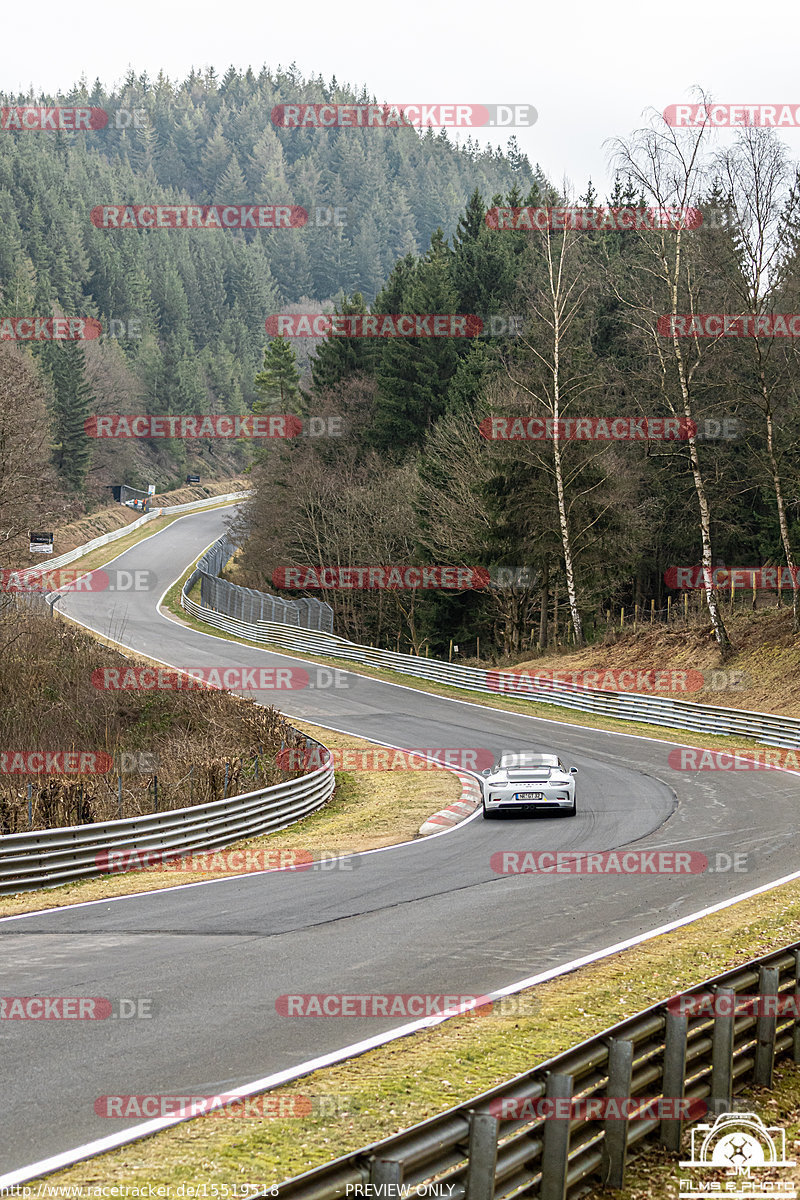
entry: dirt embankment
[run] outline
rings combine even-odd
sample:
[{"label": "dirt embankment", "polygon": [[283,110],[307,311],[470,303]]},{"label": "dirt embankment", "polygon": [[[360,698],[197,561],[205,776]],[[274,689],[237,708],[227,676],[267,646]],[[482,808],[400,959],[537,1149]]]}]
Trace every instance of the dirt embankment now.
[{"label": "dirt embankment", "polygon": [[[557,673],[557,677],[577,684],[616,691],[628,690],[706,704],[755,710],[800,717],[800,638],[793,637],[791,609],[772,607],[753,612],[743,611],[724,616],[735,654],[722,665],[709,621],[693,616],[687,624],[680,620],[670,624],[639,625],[635,632],[631,627],[608,634],[606,641],[577,651],[566,650],[531,658],[501,670],[537,674]],[[596,673],[597,679],[587,681],[586,672]],[[640,672],[652,673],[647,680]]]}]

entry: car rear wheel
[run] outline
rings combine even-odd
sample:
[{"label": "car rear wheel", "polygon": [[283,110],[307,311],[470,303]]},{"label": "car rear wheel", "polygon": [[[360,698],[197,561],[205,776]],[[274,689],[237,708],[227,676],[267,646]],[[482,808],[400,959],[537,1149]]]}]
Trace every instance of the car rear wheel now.
[{"label": "car rear wheel", "polygon": [[577,804],[576,799],[574,799],[571,808],[566,810],[565,815],[569,817],[574,817],[577,812]]},{"label": "car rear wheel", "polygon": [[487,810],[485,803],[482,803],[482,815],[484,820],[494,819],[495,814]]}]

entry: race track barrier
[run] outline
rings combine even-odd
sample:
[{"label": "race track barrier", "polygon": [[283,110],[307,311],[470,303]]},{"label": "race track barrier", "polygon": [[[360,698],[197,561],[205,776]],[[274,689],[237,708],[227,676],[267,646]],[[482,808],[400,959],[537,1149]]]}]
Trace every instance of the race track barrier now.
[{"label": "race track barrier", "polygon": [[[679,996],[653,1006],[499,1086],[422,1123],[280,1184],[276,1191],[281,1200],[327,1200],[414,1196],[414,1190],[445,1200],[501,1200],[515,1195],[549,1200],[570,1200],[602,1186],[616,1190],[624,1187],[628,1152],[635,1147],[659,1143],[675,1155],[676,1176],[670,1189],[678,1196],[677,1159],[689,1157],[681,1140],[684,1127],[699,1118],[711,1126],[716,1116],[731,1111],[734,1096],[749,1085],[771,1088],[775,1060],[788,1057],[800,1063],[800,1027],[796,1015],[768,1015],[778,996],[792,999],[800,990],[800,941],[693,987],[680,998],[713,994],[716,1015],[680,1011]],[[701,1111],[687,1118],[667,1117],[585,1119],[582,1105],[576,1105],[577,1115],[556,1116],[530,1115],[542,1101],[601,1101],[622,1097],[693,1101]],[[739,993],[761,997],[766,1014],[733,1015],[733,998]],[[499,1119],[498,1112],[516,1111],[521,1119]],[[515,1110],[502,1102],[532,1102]]]},{"label": "race track barrier", "polygon": [[265,621],[244,622],[201,606],[188,597],[200,573],[196,568],[184,584],[180,601],[184,611],[216,628],[254,642],[304,654],[338,658],[484,694],[498,695],[588,712],[622,720],[709,733],[717,736],[744,737],[767,745],[800,749],[800,720],[772,714],[714,706],[632,692],[596,691],[531,675],[521,677],[515,673],[469,667],[409,654],[371,648],[337,636]]},{"label": "race track barrier", "polygon": [[[284,828],[324,805],[333,793],[335,782],[332,758],[323,766],[303,776],[246,793],[203,804],[164,812],[91,824],[0,836],[0,895],[53,886],[110,873],[102,857],[107,852],[123,850],[141,855],[156,851],[178,855],[223,848],[238,841]],[[306,738],[306,746],[323,748],[314,739]]]}]

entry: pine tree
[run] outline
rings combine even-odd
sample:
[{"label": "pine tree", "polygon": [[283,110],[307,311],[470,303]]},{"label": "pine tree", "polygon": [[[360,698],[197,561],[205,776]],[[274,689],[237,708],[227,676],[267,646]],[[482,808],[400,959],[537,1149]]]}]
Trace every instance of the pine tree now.
[{"label": "pine tree", "polygon": [[[317,395],[335,387],[345,379],[357,373],[372,374],[376,367],[380,352],[373,339],[363,338],[345,338],[337,336],[326,339],[317,349],[311,363],[312,389]],[[355,292],[349,300],[346,296],[334,307],[337,315],[354,315],[365,314],[367,310],[362,293]]]},{"label": "pine tree", "polygon": [[254,382],[261,399],[253,404],[253,411],[259,413],[284,413],[292,411],[299,397],[300,374],[297,367],[295,353],[289,341],[281,336],[271,339],[265,351],[262,370],[255,377]]},{"label": "pine tree", "polygon": [[[370,435],[372,443],[377,451],[400,457],[411,447],[421,446],[437,419],[445,410],[447,386],[455,373],[460,357],[465,353],[463,341],[455,337],[390,338],[382,352],[377,372],[378,390],[374,422]],[[440,230],[432,237],[430,249],[411,278],[396,312],[418,314],[457,313],[456,296],[451,277],[452,254]]]},{"label": "pine tree", "polygon": [[94,398],[85,377],[85,352],[79,341],[47,342],[43,348],[45,361],[51,375],[53,386],[53,402],[52,415],[54,463],[65,482],[74,491],[79,491],[84,485],[91,458],[91,446],[83,425],[90,415]]}]

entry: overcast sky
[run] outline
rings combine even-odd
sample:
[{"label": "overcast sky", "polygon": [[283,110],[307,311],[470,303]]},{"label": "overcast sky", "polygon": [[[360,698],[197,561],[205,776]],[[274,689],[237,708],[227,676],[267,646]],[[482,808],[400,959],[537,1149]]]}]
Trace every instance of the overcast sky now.
[{"label": "overcast sky", "polygon": [[[605,140],[627,135],[642,123],[644,110],[686,100],[693,85],[701,85],[718,102],[800,104],[800,72],[797,67],[800,6],[796,0],[778,0],[766,7],[742,0],[704,6],[669,3],[587,2],[494,4],[477,1],[355,4],[330,0],[295,0],[287,4],[250,0],[167,0],[65,5],[62,0],[38,0],[34,6],[10,5],[4,11],[0,31],[0,91],[65,91],[83,75],[113,85],[130,69],[155,75],[162,67],[172,78],[183,78],[191,67],[240,68],[296,64],[303,75],[333,76],[390,102],[532,104],[539,111],[536,125],[515,131],[522,148],[557,185],[566,177],[580,194],[590,176],[603,197],[610,178]],[[800,128],[782,134],[794,157],[800,159]],[[506,134],[488,139],[505,146]]]}]

